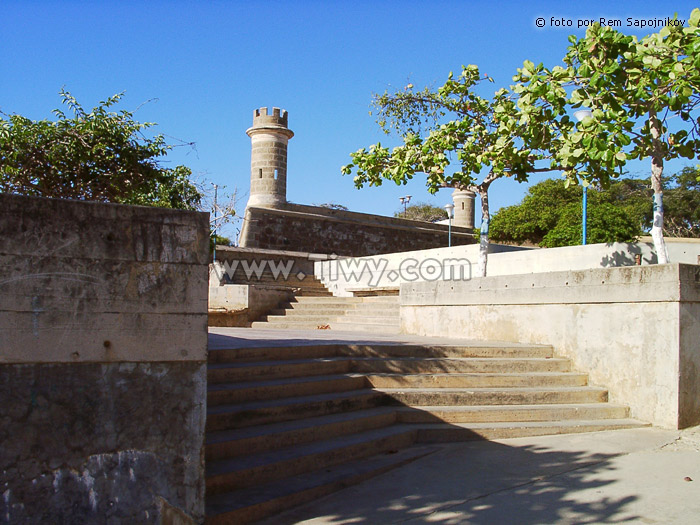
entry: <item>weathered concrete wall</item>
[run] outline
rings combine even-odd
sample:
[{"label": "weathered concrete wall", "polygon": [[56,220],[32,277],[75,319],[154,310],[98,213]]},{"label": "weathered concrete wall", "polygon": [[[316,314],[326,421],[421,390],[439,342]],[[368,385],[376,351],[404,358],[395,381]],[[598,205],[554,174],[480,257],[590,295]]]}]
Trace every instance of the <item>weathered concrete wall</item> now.
[{"label": "weathered concrete wall", "polygon": [[[396,287],[405,282],[448,280],[469,280],[477,274],[479,246],[467,245],[364,257],[347,258],[315,262],[315,274],[335,295],[344,296],[353,295],[348,291],[357,288]],[[640,257],[641,265],[657,264],[657,259],[652,242],[624,243],[598,244],[547,249],[536,249],[502,245],[491,243],[489,247],[488,276],[509,275],[636,265],[636,256]],[[700,257],[700,240],[690,239],[671,239],[668,245],[671,261],[692,264],[696,264]]]},{"label": "weathered concrete wall", "polygon": [[522,275],[489,277],[470,281],[409,283],[401,286],[401,329],[407,333],[517,342],[551,344],[557,352],[571,358],[577,368],[588,373],[592,383],[609,388],[611,401],[630,405],[633,417],[667,427],[684,427],[700,423],[700,287],[700,266],[671,264]]},{"label": "weathered concrete wall", "polygon": [[[310,252],[348,256],[361,256],[417,250],[448,246],[448,226],[423,222],[326,208],[287,203],[274,208],[247,207],[240,242],[243,247]],[[470,229],[452,227],[452,245],[472,244],[476,241]]]},{"label": "weathered concrete wall", "polygon": [[206,393],[208,219],[206,214],[150,208],[0,195],[0,364],[0,492],[0,517],[11,523],[163,523],[175,517],[182,523],[199,523],[204,516],[203,447]]},{"label": "weathered concrete wall", "polygon": [[[314,270],[315,274],[335,296],[352,296],[355,289],[397,288],[403,283],[425,281],[452,280],[470,280],[477,273],[479,245],[446,247],[416,251],[361,257],[339,258],[316,262]],[[534,251],[528,248],[493,244],[489,246],[490,258],[500,256],[519,257],[515,252]]]}]

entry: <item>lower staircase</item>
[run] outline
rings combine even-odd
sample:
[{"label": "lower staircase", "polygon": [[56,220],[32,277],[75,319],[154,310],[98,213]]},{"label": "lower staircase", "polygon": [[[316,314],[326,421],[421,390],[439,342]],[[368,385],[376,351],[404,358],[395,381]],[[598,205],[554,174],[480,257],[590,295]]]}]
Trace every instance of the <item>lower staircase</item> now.
[{"label": "lower staircase", "polygon": [[327,329],[357,331],[373,333],[396,334],[400,332],[400,319],[399,314],[400,304],[398,295],[381,296],[345,297],[296,296],[292,301],[283,304],[259,321],[252,323],[251,328],[306,329]]},{"label": "lower staircase", "polygon": [[301,346],[210,350],[209,354],[206,462],[207,523],[251,523],[394,468],[436,450],[435,443],[629,428],[645,425],[628,417],[628,407],[607,403],[607,390],[587,384],[587,375],[573,371],[569,360],[554,356],[551,346],[499,344],[445,345],[389,344],[320,344]]}]

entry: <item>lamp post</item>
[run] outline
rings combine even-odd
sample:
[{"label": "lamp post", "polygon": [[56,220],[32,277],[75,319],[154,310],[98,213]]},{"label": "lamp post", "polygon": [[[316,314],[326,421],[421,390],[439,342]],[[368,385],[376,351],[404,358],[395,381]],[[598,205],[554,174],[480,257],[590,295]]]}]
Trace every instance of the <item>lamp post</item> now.
[{"label": "lamp post", "polygon": [[404,205],[404,218],[406,218],[407,214],[407,206],[410,201],[412,196],[410,195],[405,195],[407,196],[399,197],[400,203]]},{"label": "lamp post", "polygon": [[444,206],[447,212],[448,216],[448,247],[451,247],[451,221],[453,217],[454,204],[448,204]]},{"label": "lamp post", "polygon": [[[583,190],[582,215],[582,245],[587,245],[587,186],[583,185]],[[574,112],[574,117],[580,122],[587,118],[592,116],[591,110],[586,109],[582,109]]]}]

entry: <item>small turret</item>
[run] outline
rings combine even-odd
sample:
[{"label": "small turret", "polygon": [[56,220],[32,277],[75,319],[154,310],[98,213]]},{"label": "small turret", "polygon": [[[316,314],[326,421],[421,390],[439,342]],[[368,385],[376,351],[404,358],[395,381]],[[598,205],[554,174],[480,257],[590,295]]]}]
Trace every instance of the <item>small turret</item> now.
[{"label": "small turret", "polygon": [[468,190],[463,190],[455,189],[452,194],[454,205],[454,214],[453,225],[474,229],[475,225],[475,193]]}]

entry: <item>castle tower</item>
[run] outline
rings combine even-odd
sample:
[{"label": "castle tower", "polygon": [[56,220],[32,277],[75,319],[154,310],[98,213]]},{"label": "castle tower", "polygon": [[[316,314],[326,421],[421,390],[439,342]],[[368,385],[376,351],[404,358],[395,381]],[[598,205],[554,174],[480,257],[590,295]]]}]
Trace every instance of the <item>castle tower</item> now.
[{"label": "castle tower", "polygon": [[288,112],[276,107],[272,109],[272,114],[268,114],[268,108],[264,107],[254,111],[253,126],[246,131],[247,135],[251,138],[251,174],[250,195],[247,206],[262,206],[273,207],[286,203],[287,161],[287,150],[288,140],[293,137],[294,133],[288,129]]},{"label": "castle tower", "polygon": [[453,225],[474,229],[475,225],[475,193],[468,190],[463,190],[455,189],[452,194],[454,205],[454,214]]}]

